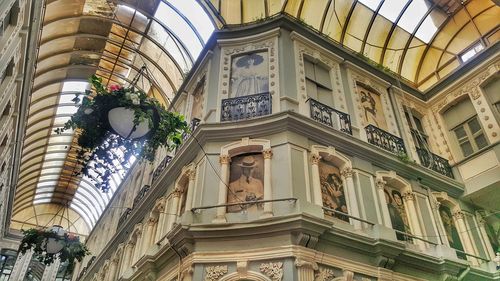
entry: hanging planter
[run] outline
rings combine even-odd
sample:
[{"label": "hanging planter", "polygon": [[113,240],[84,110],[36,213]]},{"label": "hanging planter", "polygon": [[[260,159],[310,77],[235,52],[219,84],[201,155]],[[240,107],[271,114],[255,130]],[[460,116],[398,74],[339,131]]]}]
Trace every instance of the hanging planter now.
[{"label": "hanging planter", "polygon": [[25,230],[21,230],[24,236],[19,247],[19,253],[24,254],[31,249],[35,257],[46,265],[51,265],[58,257],[61,263],[68,261],[68,268],[72,270],[76,260],[81,262],[86,255],[90,254],[86,246],[80,242],[79,237],[69,234],[67,234],[61,226],[54,226],[46,230],[33,229]]},{"label": "hanging planter", "polygon": [[117,162],[123,166],[128,164],[131,156],[150,161],[154,161],[156,150],[160,147],[174,148],[181,144],[183,135],[189,131],[188,126],[181,115],[166,110],[156,99],[148,97],[144,92],[138,90],[133,87],[125,88],[114,84],[107,89],[102,83],[102,79],[94,75],[89,79],[93,87],[93,91],[86,91],[86,95],[82,99],[78,93],[73,100],[78,105],[78,110],[62,128],[55,130],[59,134],[69,129],[77,129],[79,148],[77,152],[77,162],[82,165],[82,169],[77,174],[83,174],[93,179],[96,186],[105,192],[110,188],[109,182],[111,177],[117,170]]}]

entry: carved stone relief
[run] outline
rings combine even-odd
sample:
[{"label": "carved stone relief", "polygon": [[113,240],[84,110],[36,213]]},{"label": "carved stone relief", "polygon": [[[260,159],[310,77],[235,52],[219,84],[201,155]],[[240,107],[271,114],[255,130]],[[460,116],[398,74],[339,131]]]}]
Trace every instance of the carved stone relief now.
[{"label": "carved stone relief", "polygon": [[318,269],[319,270],[315,272],[314,281],[331,281],[335,276],[333,270],[327,268],[321,267]]},{"label": "carved stone relief", "polygon": [[283,263],[281,262],[272,262],[268,263],[262,263],[260,266],[260,271],[270,278],[273,281],[281,281],[283,278]]},{"label": "carved stone relief", "polygon": [[216,281],[218,280],[228,272],[228,268],[227,265],[218,265],[216,266],[209,266],[205,268],[205,281]]}]

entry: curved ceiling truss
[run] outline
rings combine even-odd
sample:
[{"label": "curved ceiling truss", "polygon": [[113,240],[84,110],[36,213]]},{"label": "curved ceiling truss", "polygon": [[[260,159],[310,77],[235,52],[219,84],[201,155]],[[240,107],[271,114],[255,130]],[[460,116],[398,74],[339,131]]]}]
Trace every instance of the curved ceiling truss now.
[{"label": "curved ceiling truss", "polygon": [[500,7],[490,0],[446,1],[436,0],[261,0],[199,0],[219,26],[241,25],[279,14],[287,14],[298,19],[304,24],[346,48],[365,57],[382,67],[395,73],[410,84],[424,92],[457,69],[470,58],[474,54],[495,44],[500,39],[500,29],[498,23],[500,16]]},{"label": "curved ceiling truss", "polygon": [[[201,6],[193,0],[117,1],[71,0],[47,1],[43,25],[39,41],[39,49],[21,161],[20,172],[13,206],[12,229],[19,229],[29,226],[44,226],[57,223],[57,219],[66,220],[69,231],[84,235],[88,234],[99,218],[134,161],[130,162],[123,167],[117,166],[120,171],[111,176],[111,190],[105,194],[96,188],[97,178],[75,175],[80,169],[76,161],[76,138],[71,130],[57,135],[54,130],[61,127],[77,109],[72,101],[74,94],[90,88],[86,80],[93,74],[100,76],[105,84],[117,84],[128,85],[138,76],[136,87],[157,98],[166,106],[176,92],[186,73],[192,66],[214,29],[212,22]],[[118,149],[112,152],[119,157],[124,153]],[[145,65],[146,71],[141,71]]]}]

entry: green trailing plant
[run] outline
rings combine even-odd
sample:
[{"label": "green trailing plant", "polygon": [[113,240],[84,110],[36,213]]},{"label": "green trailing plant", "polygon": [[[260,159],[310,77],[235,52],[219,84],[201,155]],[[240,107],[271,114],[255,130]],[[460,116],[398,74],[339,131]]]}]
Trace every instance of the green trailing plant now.
[{"label": "green trailing plant", "polygon": [[[81,262],[85,256],[90,254],[90,252],[86,246],[80,242],[79,237],[74,235],[65,233],[62,237],[55,232],[48,230],[41,230],[32,228],[27,230],[21,230],[24,236],[19,247],[19,253],[24,254],[31,249],[35,257],[46,265],[51,265],[58,257],[61,263],[68,262],[68,270],[73,270],[75,264],[75,260]],[[57,253],[46,253],[46,247],[49,237],[63,243],[63,247],[61,251]]]},{"label": "green trailing plant", "polygon": [[[183,134],[189,133],[189,127],[183,116],[169,111],[157,100],[148,96],[143,92],[133,87],[126,88],[118,85],[112,85],[107,89],[102,83],[102,79],[94,75],[89,80],[94,90],[88,90],[84,93],[77,93],[73,100],[78,108],[77,112],[65,123],[64,127],[56,129],[56,133],[60,134],[69,129],[77,129],[76,133],[78,137],[77,162],[82,168],[74,174],[82,174],[88,176],[98,188],[105,192],[109,191],[111,175],[119,171],[119,162],[123,166],[127,166],[132,156],[153,162],[155,158],[156,150],[160,147],[166,147],[170,150],[181,144]],[[113,132],[110,128],[108,121],[108,111],[118,107],[124,107],[134,111],[134,125],[136,126],[143,122],[148,122],[150,131],[144,139],[127,139]]]},{"label": "green trailing plant", "polygon": [[408,155],[409,154],[403,153],[405,152],[401,152],[397,154],[397,158],[403,162],[408,164],[412,164],[413,163]]}]

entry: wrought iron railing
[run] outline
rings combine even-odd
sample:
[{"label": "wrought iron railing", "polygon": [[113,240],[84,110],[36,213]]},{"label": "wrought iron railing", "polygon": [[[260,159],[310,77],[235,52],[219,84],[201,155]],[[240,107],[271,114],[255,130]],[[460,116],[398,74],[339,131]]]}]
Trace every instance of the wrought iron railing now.
[{"label": "wrought iron railing", "polygon": [[148,185],[144,185],[139,191],[137,195],[135,197],[133,203],[132,209],[135,209],[136,207],[142,200],[145,196],[148,191],[150,190],[150,186]]},{"label": "wrought iron railing", "polygon": [[417,147],[416,150],[420,160],[422,166],[429,168],[435,171],[451,178],[454,178],[453,174],[452,169],[449,163],[446,159],[439,156],[424,149],[420,148]]},{"label": "wrought iron railing", "polygon": [[[197,118],[193,118],[190,123],[190,131],[191,133],[194,132],[199,125],[201,121],[201,120]],[[183,133],[182,137],[183,141],[185,141],[189,138],[190,134],[188,133]]]},{"label": "wrought iron railing", "polygon": [[349,114],[339,111],[309,97],[308,101],[310,105],[310,117],[314,120],[329,126],[333,128],[346,133],[352,135],[352,130],[350,118]]},{"label": "wrought iron railing", "polygon": [[365,129],[367,135],[367,139],[369,143],[377,146],[395,154],[400,155],[406,154],[406,150],[402,139],[379,128],[372,125],[368,125]]},{"label": "wrought iron railing", "polygon": [[161,173],[168,165],[172,159],[172,157],[170,156],[165,156],[165,157],[160,163],[153,173],[152,180],[152,182],[156,182],[155,181]]},{"label": "wrought iron railing", "polygon": [[271,97],[270,93],[261,93],[257,94],[233,98],[223,99],[221,106],[221,121],[235,121],[249,119],[257,117],[262,116],[268,115],[272,113],[272,108]]},{"label": "wrought iron railing", "polygon": [[131,214],[132,210],[131,208],[125,208],[125,210],[121,215],[118,221],[117,229],[118,227],[119,229],[121,225],[122,226],[127,219],[130,214]]}]

